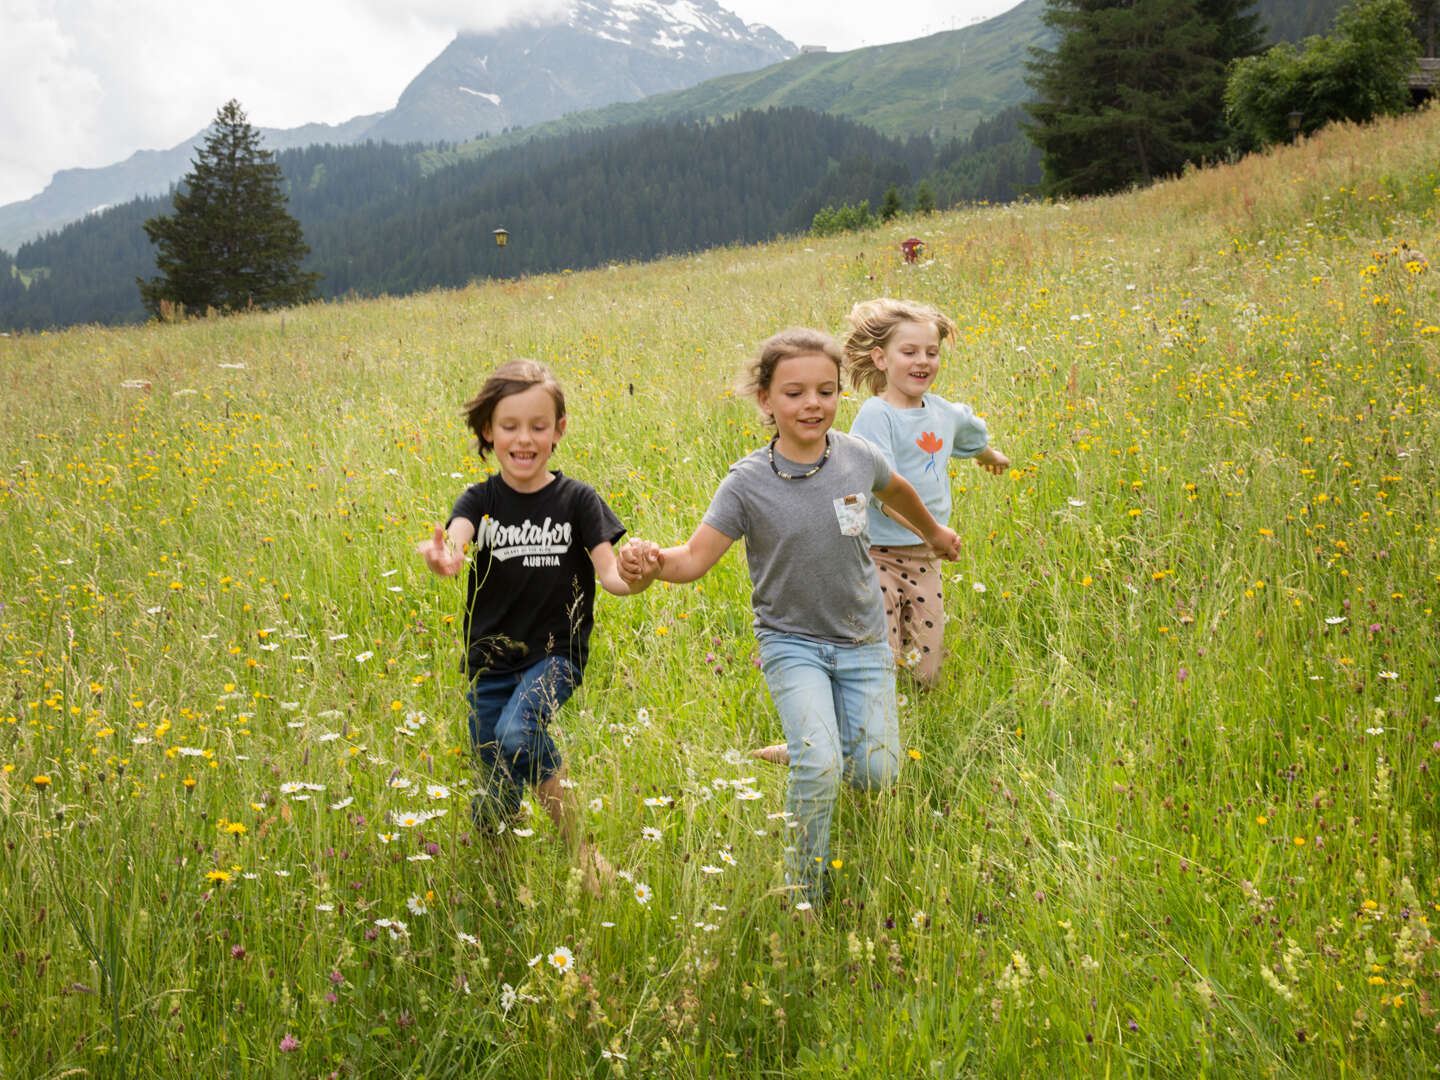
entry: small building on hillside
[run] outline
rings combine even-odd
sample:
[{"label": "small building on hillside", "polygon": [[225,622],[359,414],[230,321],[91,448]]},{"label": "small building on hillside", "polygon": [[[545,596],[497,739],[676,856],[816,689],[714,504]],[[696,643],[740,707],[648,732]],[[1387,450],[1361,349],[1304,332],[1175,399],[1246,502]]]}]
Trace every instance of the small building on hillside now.
[{"label": "small building on hillside", "polygon": [[800,48],[800,54],[803,55],[814,53],[824,53],[828,52],[828,47],[824,45],[802,45]]},{"label": "small building on hillside", "polygon": [[1419,58],[1417,70],[1411,74],[1409,81],[1412,104],[1419,105],[1435,96],[1437,87],[1440,86],[1440,57],[1430,56]]}]

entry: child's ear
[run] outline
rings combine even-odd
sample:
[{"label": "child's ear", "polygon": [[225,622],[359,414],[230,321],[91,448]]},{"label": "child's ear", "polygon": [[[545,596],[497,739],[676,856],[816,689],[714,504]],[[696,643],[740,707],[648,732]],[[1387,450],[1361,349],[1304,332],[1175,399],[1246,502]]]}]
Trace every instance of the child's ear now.
[{"label": "child's ear", "polygon": [[885,370],[884,360],[885,356],[885,351],[883,347],[878,345],[872,348],[872,361],[876,367],[881,370]]},{"label": "child's ear", "polygon": [[554,441],[557,446],[560,439],[563,435],[566,429],[568,417],[560,417],[556,424],[555,430]]}]

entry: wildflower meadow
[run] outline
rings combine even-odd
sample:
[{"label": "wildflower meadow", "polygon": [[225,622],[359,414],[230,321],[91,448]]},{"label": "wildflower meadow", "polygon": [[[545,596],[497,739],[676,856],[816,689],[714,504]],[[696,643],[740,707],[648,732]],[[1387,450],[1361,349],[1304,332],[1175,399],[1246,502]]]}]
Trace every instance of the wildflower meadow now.
[{"label": "wildflower meadow", "polygon": [[[0,338],[9,415],[0,436],[0,1076],[491,1077],[1435,1076],[1440,1057],[1436,776],[1440,761],[1440,399],[1440,109],[1406,119],[1332,128],[1298,144],[1109,199],[960,209],[848,234],[267,314]],[[839,330],[852,303],[883,294],[934,302],[960,323],[936,391],[975,406],[1014,465],[1003,479],[952,462],[960,561],[949,565],[944,685],[928,694],[901,679],[905,767],[893,791],[841,798],[832,844],[833,897],[817,919],[795,912],[782,886],[784,771],[747,756],[780,734],[756,661],[743,557],[732,552],[703,583],[598,599],[592,661],[556,732],[588,833],[619,874],[592,897],[537,806],[498,833],[472,823],[459,638],[463,584],[432,578],[415,552],[464,486],[486,476],[459,410],[500,360],[529,355],[553,367],[569,394],[571,425],[551,464],[596,486],[635,536],[671,544],[689,536],[729,463],[764,442],[757,412],[730,388],[755,343],[788,324]],[[914,266],[898,250],[913,234],[927,245]]]}]

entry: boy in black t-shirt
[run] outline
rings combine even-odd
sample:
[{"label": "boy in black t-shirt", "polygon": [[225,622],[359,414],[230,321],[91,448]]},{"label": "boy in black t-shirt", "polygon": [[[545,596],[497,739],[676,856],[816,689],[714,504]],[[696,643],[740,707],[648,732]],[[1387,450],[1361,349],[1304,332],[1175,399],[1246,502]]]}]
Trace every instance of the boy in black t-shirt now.
[{"label": "boy in black t-shirt", "polygon": [[465,408],[482,456],[493,449],[500,472],[460,494],[448,523],[417,548],[437,576],[454,577],[466,561],[465,546],[476,543],[467,575],[465,625],[470,737],[485,774],[485,785],[476,802],[477,818],[506,820],[519,808],[524,783],[529,782],[566,843],[577,850],[592,892],[609,865],[577,836],[573,800],[564,788],[561,758],[548,732],[549,719],[579,686],[588,654],[596,579],[612,594],[625,595],[642,590],[620,579],[614,546],[626,530],[592,487],[547,468],[567,421],[563,391],[548,370],[533,360],[514,360],[500,367]]}]

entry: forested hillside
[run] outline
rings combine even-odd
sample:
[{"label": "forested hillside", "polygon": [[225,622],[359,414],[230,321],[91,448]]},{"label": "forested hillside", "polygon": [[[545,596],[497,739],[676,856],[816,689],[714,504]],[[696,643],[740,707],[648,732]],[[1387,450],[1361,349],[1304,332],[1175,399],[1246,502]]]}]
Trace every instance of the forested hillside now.
[{"label": "forested hillside", "polygon": [[1254,5],[1268,31],[1267,40],[1272,43],[1284,41],[1297,42],[1308,36],[1327,34],[1331,29],[1336,16],[1347,0],[1260,0]]},{"label": "forested hillside", "polygon": [[[797,108],[746,113],[725,121],[632,126],[538,141],[425,174],[430,152],[418,146],[313,147],[279,154],[294,216],[302,223],[311,252],[304,269],[322,272],[321,295],[403,293],[476,279],[588,266],[763,238],[806,228],[813,213],[828,202],[878,202],[889,184],[906,192],[938,159],[928,138],[898,142],[850,121]],[[170,212],[169,199],[150,198],[112,208],[20,248],[14,260],[31,287],[7,277],[0,289],[0,327],[32,330],[83,322],[117,323],[144,319],[135,280],[154,274],[153,256],[141,226],[147,218]],[[942,206],[962,198],[1013,198],[1019,190],[962,193],[950,183]],[[511,244],[500,250],[492,237],[497,226],[510,230]],[[942,148],[947,159],[963,155],[964,142]]]}]

